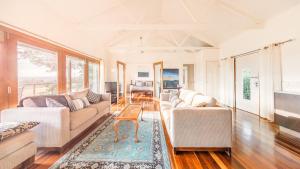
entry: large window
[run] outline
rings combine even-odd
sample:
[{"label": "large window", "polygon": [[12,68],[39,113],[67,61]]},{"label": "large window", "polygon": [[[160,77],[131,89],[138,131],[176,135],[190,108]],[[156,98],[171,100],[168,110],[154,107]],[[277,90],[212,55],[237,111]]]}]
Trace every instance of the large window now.
[{"label": "large window", "polygon": [[58,62],[58,57],[56,52],[51,51],[22,43],[17,43],[17,59],[18,81],[18,99],[20,99],[28,96],[57,94],[58,90],[57,88]]},{"label": "large window", "polygon": [[89,88],[93,91],[99,93],[100,91],[100,80],[99,71],[100,65],[97,63],[95,63],[89,62],[88,67],[89,83]]},{"label": "large window", "polygon": [[72,92],[79,91],[83,89],[84,89],[84,78],[85,62],[84,60],[76,57],[71,56],[67,56],[66,61],[66,67],[67,85],[67,91]]}]

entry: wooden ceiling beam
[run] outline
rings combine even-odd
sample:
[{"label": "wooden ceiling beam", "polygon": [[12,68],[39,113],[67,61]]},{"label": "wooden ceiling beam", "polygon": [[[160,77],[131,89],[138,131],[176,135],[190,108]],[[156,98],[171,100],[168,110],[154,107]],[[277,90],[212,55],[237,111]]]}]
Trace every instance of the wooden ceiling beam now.
[{"label": "wooden ceiling beam", "polygon": [[262,19],[258,18],[255,16],[249,13],[244,10],[237,7],[231,3],[226,2],[223,0],[215,0],[217,4],[218,4],[227,10],[244,17],[248,19],[254,23],[257,24],[262,24],[265,22]]}]

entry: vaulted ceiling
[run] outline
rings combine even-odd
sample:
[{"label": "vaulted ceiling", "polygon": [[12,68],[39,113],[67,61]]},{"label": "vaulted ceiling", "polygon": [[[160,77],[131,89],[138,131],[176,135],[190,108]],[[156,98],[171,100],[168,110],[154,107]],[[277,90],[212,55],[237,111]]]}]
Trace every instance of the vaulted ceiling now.
[{"label": "vaulted ceiling", "polygon": [[216,47],[229,38],[247,29],[258,29],[263,27],[266,20],[283,11],[299,3],[299,0],[25,0],[0,0],[0,21],[26,30],[74,48],[76,48],[92,55],[99,55],[99,51],[104,49],[125,51],[136,50],[175,50],[198,51],[202,48],[209,47]]}]

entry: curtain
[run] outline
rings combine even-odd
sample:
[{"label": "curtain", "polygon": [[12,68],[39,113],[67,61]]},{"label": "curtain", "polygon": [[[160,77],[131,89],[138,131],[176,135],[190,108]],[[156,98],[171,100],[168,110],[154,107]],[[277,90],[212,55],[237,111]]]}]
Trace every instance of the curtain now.
[{"label": "curtain", "polygon": [[233,83],[234,79],[234,59],[230,58],[228,58],[220,60],[220,100],[221,103],[228,106],[233,107],[233,97],[234,87]]},{"label": "curtain", "polygon": [[259,64],[259,69],[260,91],[260,116],[267,119],[271,121],[274,121],[274,92],[277,91],[281,91],[282,89],[281,83],[282,79],[281,66],[281,47],[278,45],[272,45],[260,51]]}]

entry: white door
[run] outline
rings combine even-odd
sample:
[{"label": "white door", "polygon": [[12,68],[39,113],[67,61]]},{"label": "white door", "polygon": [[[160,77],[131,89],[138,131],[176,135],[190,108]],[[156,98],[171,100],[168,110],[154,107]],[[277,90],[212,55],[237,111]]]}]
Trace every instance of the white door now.
[{"label": "white door", "polygon": [[219,97],[219,62],[217,61],[207,61],[206,64],[206,95],[214,97],[218,99]]},{"label": "white door", "polygon": [[236,59],[236,107],[239,109],[259,115],[259,65],[258,61],[259,59],[259,55],[257,54],[252,54],[250,55],[244,56]]}]

